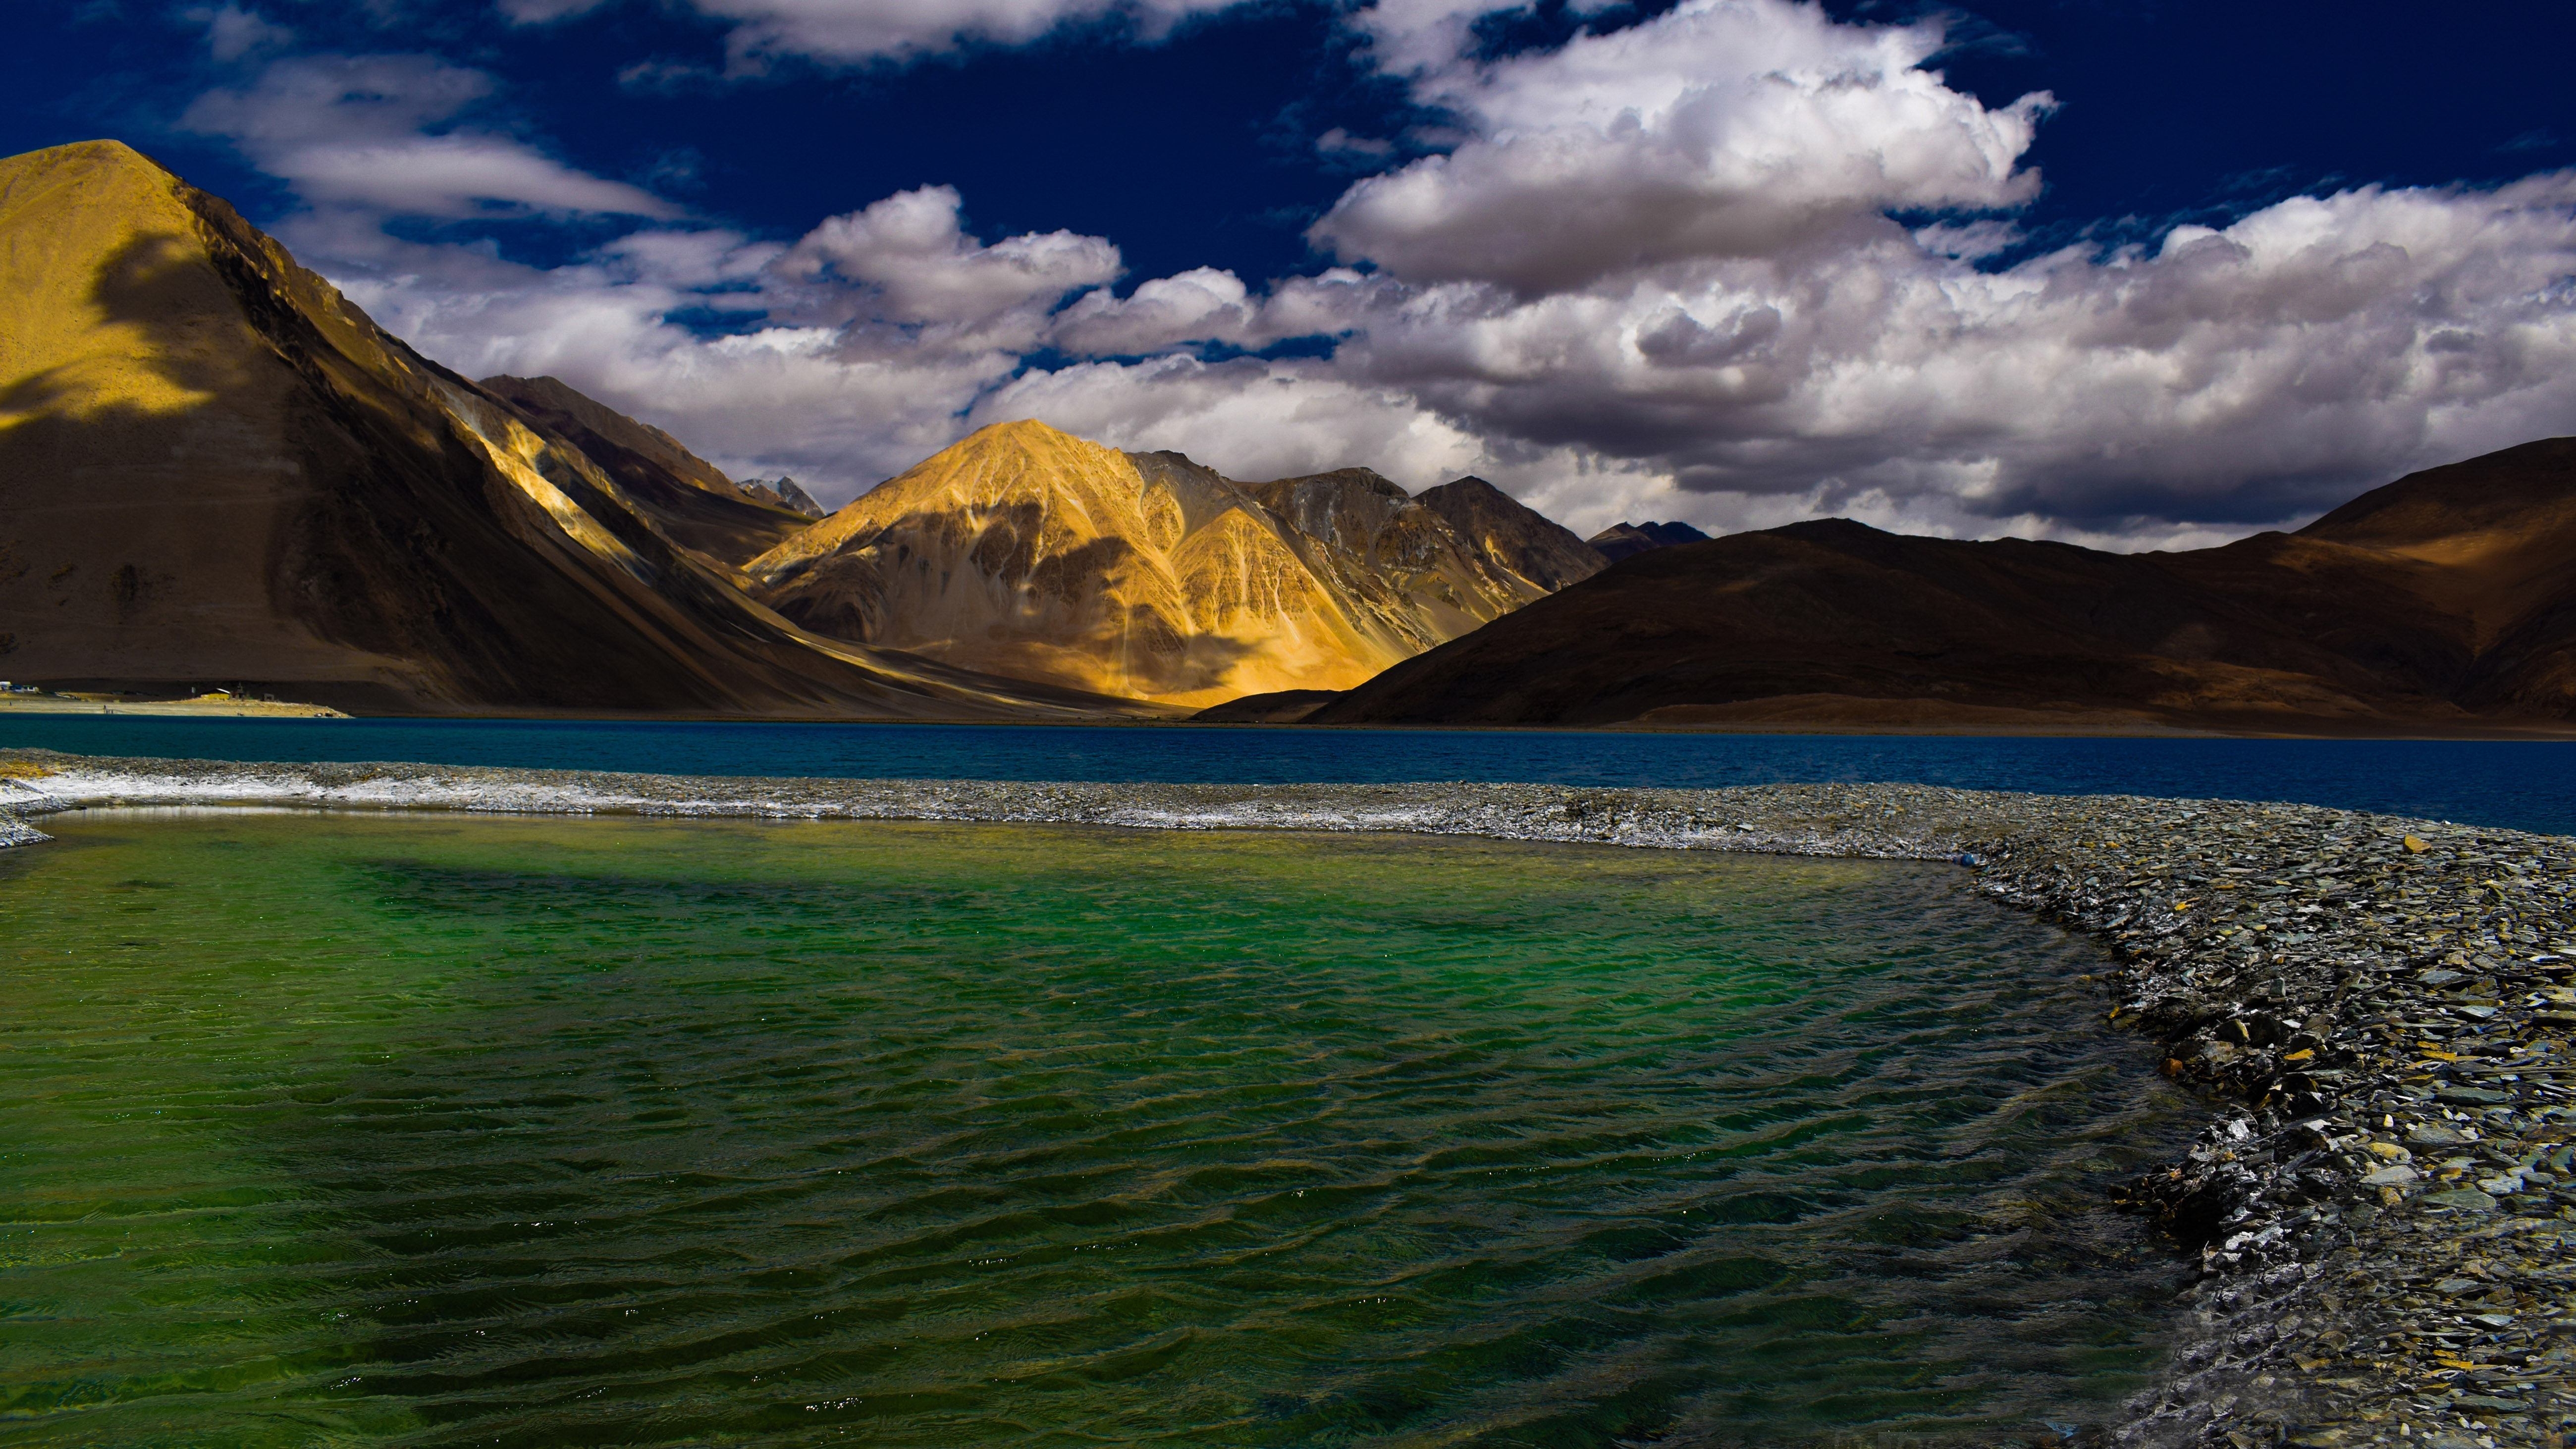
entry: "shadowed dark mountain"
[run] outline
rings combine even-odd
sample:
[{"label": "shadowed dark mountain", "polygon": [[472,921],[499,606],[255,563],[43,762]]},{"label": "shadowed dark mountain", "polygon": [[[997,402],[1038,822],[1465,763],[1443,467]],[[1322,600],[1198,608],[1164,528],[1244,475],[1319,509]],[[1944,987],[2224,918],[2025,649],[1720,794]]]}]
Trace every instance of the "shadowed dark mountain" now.
[{"label": "shadowed dark mountain", "polygon": [[1201,723],[1282,724],[1303,722],[1326,704],[1342,697],[1342,692],[1327,690],[1287,690],[1243,696],[1200,711],[1190,717],[1192,721]]},{"label": "shadowed dark mountain", "polygon": [[1308,717],[1314,723],[1784,724],[1989,727],[2158,725],[2299,730],[2562,726],[2576,720],[2576,439],[2552,439],[2414,475],[2364,495],[2294,534],[2267,533],[2207,551],[2121,555],[2034,541],[1961,542],[1890,534],[1831,519],[1649,551],[1385,672]]},{"label": "shadowed dark mountain", "polygon": [[1486,561],[1523,583],[1532,596],[1553,592],[1600,572],[1608,560],[1592,545],[1478,477],[1471,475],[1424,490],[1413,499],[1447,521]]},{"label": "shadowed dark mountain", "polygon": [[1606,560],[1613,562],[1653,549],[1705,541],[1709,536],[1687,524],[1679,522],[1649,522],[1641,524],[1623,522],[1594,535],[1587,543]]},{"label": "shadowed dark mountain", "polygon": [[483,379],[480,386],[573,444],[600,467],[675,542],[709,562],[734,569],[809,524],[813,519],[767,489],[756,492],[731,480],[662,431],[620,414],[552,377],[524,378],[499,376]]},{"label": "shadowed dark mountain", "polygon": [[[700,492],[750,525],[772,511],[720,493],[725,480],[664,439],[562,389],[553,424],[414,353],[233,211],[119,143],[91,141],[0,161],[0,289],[10,313],[0,332],[0,671],[17,680],[180,691],[219,681],[354,708],[447,712],[502,710],[917,718],[1093,715],[1138,707],[813,636],[753,601],[665,527]],[[648,506],[564,430],[580,430],[658,502]]]}]

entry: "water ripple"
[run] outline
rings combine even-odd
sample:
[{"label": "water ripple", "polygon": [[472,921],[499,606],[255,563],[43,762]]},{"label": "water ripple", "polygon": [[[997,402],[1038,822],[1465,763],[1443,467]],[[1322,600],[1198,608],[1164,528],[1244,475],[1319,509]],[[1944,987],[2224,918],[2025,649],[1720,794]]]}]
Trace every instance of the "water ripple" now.
[{"label": "water ripple", "polygon": [[2101,1206],[2100,1188],[2171,1144],[2179,1107],[2076,982],[2091,949],[1960,893],[1932,866],[1651,855],[1477,841],[1162,835],[1035,828],[185,815],[139,820],[67,818],[59,846],[0,863],[0,937],[15,951],[0,1066],[0,1444],[1424,1444],[1799,1443],[1862,1430],[1975,1435],[2099,1417],[2150,1371],[2177,1266]]}]

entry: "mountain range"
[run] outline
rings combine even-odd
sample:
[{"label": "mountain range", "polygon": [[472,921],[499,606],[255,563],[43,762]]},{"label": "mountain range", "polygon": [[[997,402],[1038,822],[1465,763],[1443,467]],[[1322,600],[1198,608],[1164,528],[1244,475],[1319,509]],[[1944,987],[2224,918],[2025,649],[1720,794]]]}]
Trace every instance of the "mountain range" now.
[{"label": "mountain range", "polygon": [[2562,730],[2576,720],[2576,439],[2548,440],[2399,479],[2307,525],[2206,550],[2118,555],[2056,543],[1909,538],[1836,518],[1711,539],[1682,523],[1619,524],[1586,541],[1472,476],[1412,494],[1364,467],[1264,481],[1234,480],[1175,452],[1124,452],[1027,419],[986,427],[827,515],[792,478],[736,481],[669,435],[549,377],[467,379],[412,351],[226,206],[117,142],[88,142],[0,162],[0,674],[62,687],[182,693],[216,683],[373,712],[918,719],[1200,718],[1255,722],[2013,729]]},{"label": "mountain range", "polygon": [[2266,532],[2215,549],[2122,555],[2029,540],[1971,542],[1893,535],[1846,520],[1822,520],[1654,550],[1384,673],[1303,717],[1317,723],[2191,727],[2242,730],[2393,731],[2576,722],[2576,440],[2561,437],[2414,474],[2358,497],[2294,533]]},{"label": "mountain range", "polygon": [[540,383],[519,390],[528,410],[416,354],[232,211],[120,143],[93,141],[0,161],[0,496],[0,672],[57,686],[180,692],[219,682],[368,711],[493,711],[912,718],[1081,718],[1146,712],[1144,705],[971,671],[807,632],[748,597],[731,565],[810,520],[745,497],[666,437]]},{"label": "mountain range", "polygon": [[647,713],[840,718],[1092,718],[1172,714],[1278,686],[1345,688],[1602,566],[1582,540],[1476,479],[1413,496],[1366,469],[1240,484],[1175,453],[1125,454],[1026,420],[982,430],[826,518],[791,478],[741,485],[670,437],[549,377],[465,379],[410,350],[231,210],[118,142],[91,142],[0,161],[0,489],[0,673],[62,686],[174,692],[220,683],[374,711]]},{"label": "mountain range", "polygon": [[1281,688],[1343,689],[1600,569],[1604,561],[1572,534],[1474,477],[1411,495],[1368,469],[1241,484],[1176,453],[1124,453],[1028,420],[984,428],[748,562],[756,597],[813,631],[915,652],[983,671],[1192,709]]}]

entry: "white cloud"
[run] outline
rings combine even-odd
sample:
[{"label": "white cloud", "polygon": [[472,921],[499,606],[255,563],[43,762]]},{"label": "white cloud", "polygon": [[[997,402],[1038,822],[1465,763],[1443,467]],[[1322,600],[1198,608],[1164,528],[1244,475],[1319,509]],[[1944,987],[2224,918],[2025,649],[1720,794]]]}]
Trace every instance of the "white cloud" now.
[{"label": "white cloud", "polygon": [[[828,249],[815,237],[784,251],[723,233],[646,230],[581,266],[540,273],[458,254],[377,259],[351,294],[441,360],[470,371],[552,372],[668,428],[733,467],[820,480],[835,503],[986,421],[1029,415],[1124,447],[1176,447],[1239,477],[1277,476],[1365,462],[1416,488],[1470,471],[1498,481],[1582,532],[1643,515],[1730,529],[1838,513],[1885,526],[1972,537],[2006,532],[2148,547],[2199,544],[2305,514],[2406,469],[2565,430],[2576,406],[2576,176],[2547,176],[2498,190],[2364,190],[2281,203],[2220,232],[2182,232],[2154,251],[2044,256],[1995,273],[1928,251],[1892,222],[1787,259],[1720,259],[1667,266],[1540,298],[1470,281],[1417,287],[1341,269],[1254,293],[1229,274],[1204,270],[1146,282],[1125,300],[1094,290],[1050,317],[1033,285],[988,289],[983,258],[1011,242],[884,250],[881,228],[831,227],[834,245],[864,229],[866,265],[944,258],[961,279],[908,271],[900,295],[863,278],[780,265]],[[1343,332],[1352,336],[1331,358],[1213,361],[1158,351],[1187,341]],[[662,320],[667,310],[711,304],[760,315],[744,336],[708,339]],[[1036,339],[1069,351],[1135,358],[1025,370],[1020,355]]]},{"label": "white cloud", "polygon": [[1016,236],[988,245],[965,234],[960,217],[962,197],[954,187],[934,186],[898,193],[860,211],[827,219],[774,264],[781,275],[811,282],[848,284],[862,289],[874,315],[888,321],[988,326],[1012,319],[1024,335],[1011,345],[1034,346],[1046,312],[1071,292],[1113,281],[1123,269],[1118,248],[1105,240],[1064,231]]},{"label": "white cloud", "polygon": [[[552,374],[663,427],[744,476],[790,472],[836,503],[955,439],[976,400],[1010,380],[1051,323],[1050,310],[1068,291],[1109,281],[1120,267],[1114,246],[1062,231],[981,242],[960,228],[955,190],[928,187],[826,221],[792,245],[760,242],[730,231],[650,228],[622,237],[575,264],[546,270],[508,262],[478,248],[408,243],[337,210],[310,213],[281,227],[281,238],[390,329],[448,365],[470,374]],[[734,312],[745,326],[733,335],[707,336],[666,320],[680,310]]]},{"label": "white cloud", "polygon": [[1994,111],[1920,67],[1942,42],[1936,26],[1886,28],[1837,25],[1816,8],[1766,0],[1690,0],[1659,18],[1605,35],[1582,34],[1559,49],[1487,64],[1418,61],[1413,83],[1418,98],[1457,113],[1472,133],[1452,150],[1355,184],[1309,234],[1320,244],[1414,280],[1485,279],[1535,292],[1571,287],[1629,268],[1694,257],[1765,256],[1818,239],[1855,218],[1894,209],[1989,209],[2015,206],[2037,193],[2037,174],[2017,167],[2049,98],[2036,94]]},{"label": "white cloud", "polygon": [[184,12],[184,18],[207,27],[209,51],[214,61],[229,64],[256,50],[282,44],[292,39],[293,32],[290,28],[269,22],[254,12],[243,10],[232,3],[218,8],[197,7]]},{"label": "white cloud", "polygon": [[2279,203],[2221,232],[2179,231],[2154,253],[2048,255],[1993,274],[1926,250],[1885,220],[1779,258],[1709,260],[1642,270],[1575,291],[1524,300],[1493,284],[1448,283],[1389,298],[1337,360],[1347,376],[1406,391],[1474,432],[1655,465],[1688,491],[1796,499],[1825,512],[1877,490],[1896,513],[1986,532],[2003,520],[2042,517],[2072,528],[2149,530],[2178,521],[2261,523],[2296,517],[2405,468],[2564,430],[2576,406],[2576,176],[2562,173],[2492,191],[2367,189]]},{"label": "white cloud", "polygon": [[[777,56],[795,56],[835,63],[898,62],[949,52],[972,43],[1018,45],[1036,41],[1065,26],[1112,22],[1125,24],[1142,40],[1159,39],[1182,21],[1236,7],[1251,0],[689,0],[700,12],[737,23],[727,43],[739,67],[754,68]],[[593,9],[603,0],[500,0],[505,13],[525,23],[549,22]]]},{"label": "white cloud", "polygon": [[426,133],[492,92],[489,75],[422,56],[308,56],[273,63],[247,90],[218,89],[201,96],[181,117],[184,128],[229,138],[261,169],[291,183],[309,204],[367,207],[421,216],[463,218],[505,211],[676,217],[679,209],[637,187],[580,173],[507,136],[468,130]]},{"label": "white cloud", "polygon": [[1095,362],[1026,374],[979,400],[967,426],[1030,416],[1131,450],[1175,449],[1246,481],[1298,475],[1357,465],[1425,486],[1493,462],[1479,440],[1397,391],[1354,384],[1322,362],[1240,359],[1212,364],[1187,356],[1167,356],[1130,364]]},{"label": "white cloud", "polygon": [[2010,220],[1992,217],[1963,222],[1941,222],[1914,229],[1913,240],[1928,253],[1974,261],[2002,254],[2024,243],[2026,238],[2020,227]]},{"label": "white cloud", "polygon": [[1336,126],[1319,135],[1315,144],[1317,152],[1328,155],[1351,155],[1379,158],[1391,156],[1397,147],[1389,140],[1352,135],[1346,128]]},{"label": "white cloud", "polygon": [[1242,345],[1258,341],[1259,305],[1251,299],[1248,288],[1231,272],[1201,267],[1172,277],[1149,280],[1123,300],[1104,290],[1086,293],[1055,319],[1050,332],[1051,344],[1068,353],[1093,356],[1147,354],[1195,342],[1219,341]]},{"label": "white cloud", "polygon": [[585,13],[598,7],[605,0],[498,0],[500,10],[514,21],[525,24],[549,23]]},{"label": "white cloud", "polygon": [[[643,228],[574,265],[540,271],[474,249],[394,241],[369,206],[452,216],[467,206],[616,210],[635,201],[566,169],[511,138],[439,128],[489,93],[480,73],[413,60],[291,62],[191,113],[324,205],[288,224],[286,239],[398,332],[463,371],[550,372],[668,429],[738,472],[793,472],[835,503],[987,421],[1031,415],[1123,447],[1176,447],[1241,478],[1368,464],[1415,488],[1476,471],[1582,531],[1645,516],[1733,529],[1830,514],[1936,534],[2051,536],[2100,545],[2193,546],[2300,517],[2405,470],[2571,429],[2576,397],[2576,172],[2493,188],[2360,189],[2281,202],[2219,229],[2192,227],[2107,253],[2083,246],[1994,267],[2026,242],[2010,215],[2034,180],[2020,165],[2043,106],[1989,110],[1922,67],[1938,38],[1928,29],[1843,26],[1788,0],[1700,0],[1626,30],[1485,66],[1460,58],[1475,7],[1452,0],[1385,0],[1350,16],[1382,65],[1461,123],[1453,152],[1354,185],[1317,231],[1357,262],[1258,286],[1207,266],[1108,292],[1122,260],[1112,240],[1061,231],[978,239],[953,187],[922,187],[821,222],[791,244],[668,222]],[[858,26],[833,43],[891,55],[945,43],[980,9],[817,4],[791,14]],[[1106,9],[1033,0],[990,12],[999,39]],[[1340,338],[1330,357],[1209,359],[1198,352],[1298,337]],[[453,168],[370,176],[364,154],[434,155],[458,147]],[[666,319],[707,309],[739,319],[735,335],[707,336]]]}]

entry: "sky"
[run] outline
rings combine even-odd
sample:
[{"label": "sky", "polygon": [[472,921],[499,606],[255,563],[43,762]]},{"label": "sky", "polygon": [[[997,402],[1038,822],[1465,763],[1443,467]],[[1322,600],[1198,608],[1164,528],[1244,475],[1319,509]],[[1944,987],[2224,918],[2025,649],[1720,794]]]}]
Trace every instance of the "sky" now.
[{"label": "sky", "polygon": [[2576,5],[2266,5],[2208,0],[1625,0],[526,0],[31,0],[0,63],[0,136],[10,154],[97,136],[121,138],[239,208],[421,352],[469,376],[550,374],[670,431],[738,477],[792,475],[835,506],[982,425],[1027,416],[1126,449],[1176,449],[1243,480],[1369,465],[1413,490],[1474,472],[1586,535],[1623,519],[1682,519],[1715,533],[1837,515],[1914,533],[2051,538],[2125,550],[2201,546],[2299,522],[2405,472],[2576,428]]}]

